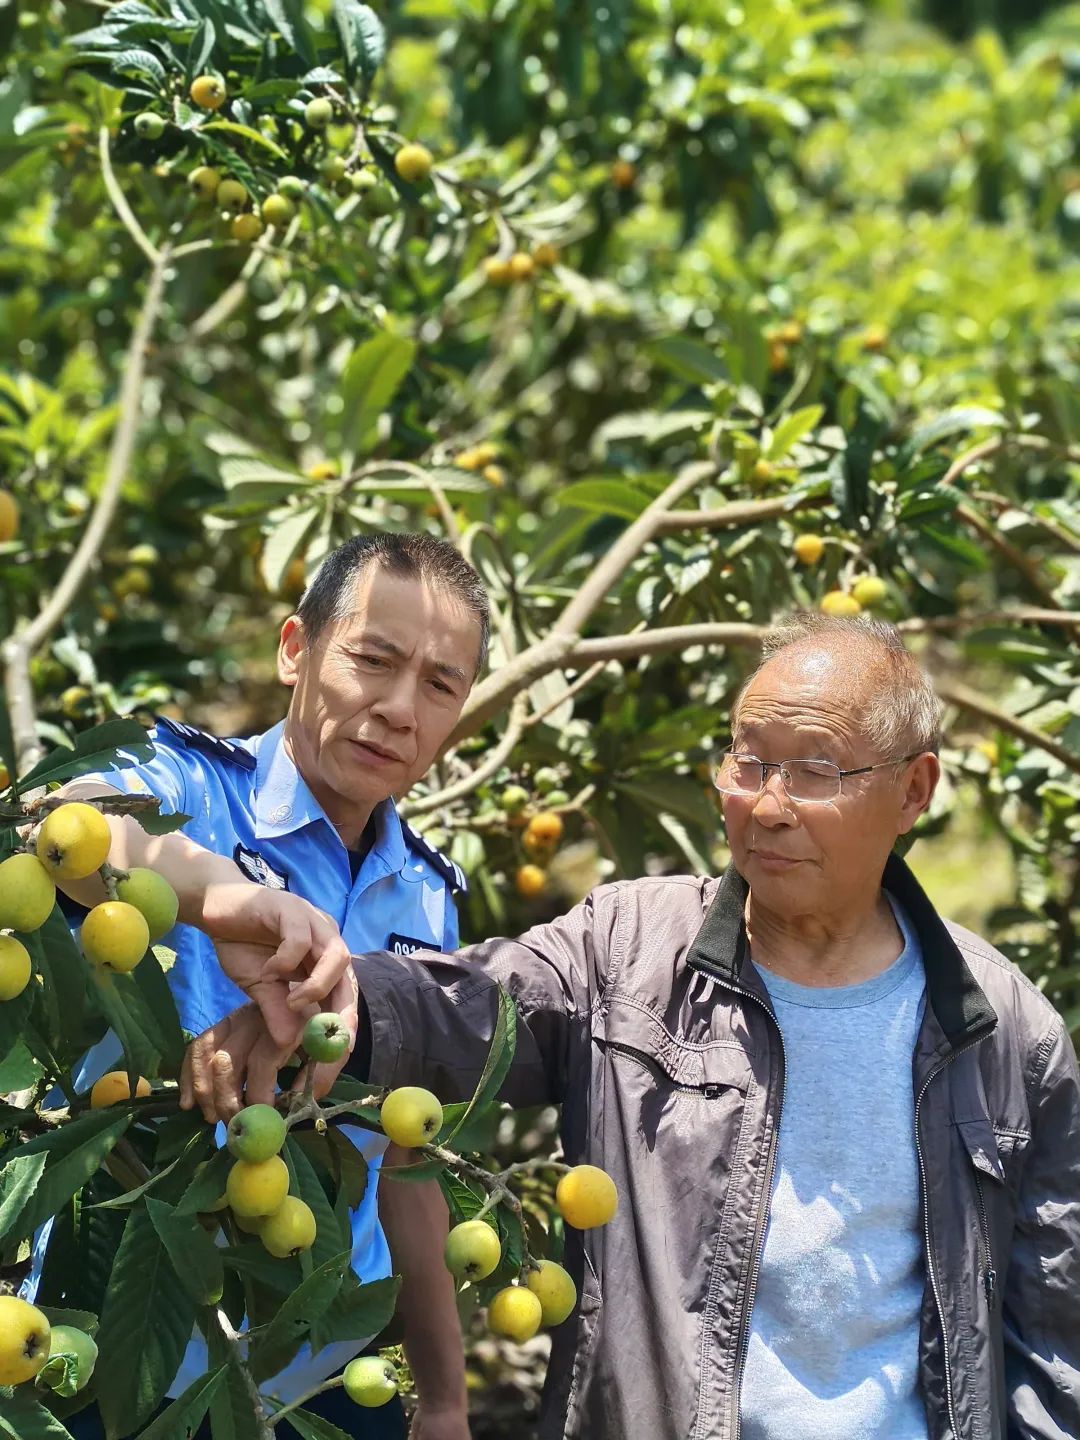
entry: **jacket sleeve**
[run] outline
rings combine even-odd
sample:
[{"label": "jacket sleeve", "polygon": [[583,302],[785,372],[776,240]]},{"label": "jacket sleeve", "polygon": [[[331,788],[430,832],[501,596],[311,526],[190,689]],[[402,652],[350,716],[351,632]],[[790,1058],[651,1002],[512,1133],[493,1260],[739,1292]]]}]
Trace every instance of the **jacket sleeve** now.
[{"label": "jacket sleeve", "polygon": [[433,1090],[443,1101],[469,1099],[482,1073],[496,1023],[500,984],[513,996],[518,1012],[515,1055],[499,1097],[518,1107],[561,1102],[577,1055],[587,1054],[591,1012],[602,987],[617,906],[617,885],[600,887],[568,913],[515,939],[494,939],[447,954],[420,950],[408,956],[382,952],[355,957],[354,966],[362,1000],[360,1034],[351,1072],[380,1087],[419,1083]]},{"label": "jacket sleeve", "polygon": [[1038,1049],[1031,1146],[1021,1185],[1004,1305],[1005,1353],[1010,1440],[1075,1440],[1080,1434],[1080,1077],[1072,1042],[1059,1019]]}]

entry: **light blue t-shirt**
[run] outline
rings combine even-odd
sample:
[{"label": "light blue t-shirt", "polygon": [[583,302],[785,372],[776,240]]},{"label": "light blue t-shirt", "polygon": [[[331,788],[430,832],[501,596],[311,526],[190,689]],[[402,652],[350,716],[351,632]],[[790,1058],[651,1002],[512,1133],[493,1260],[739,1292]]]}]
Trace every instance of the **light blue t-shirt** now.
[{"label": "light blue t-shirt", "polygon": [[927,1423],[918,1384],[920,1309],[924,1286],[918,1162],[915,1146],[912,1057],[924,1009],[925,977],[919,943],[905,915],[890,897],[906,948],[889,969],[862,984],[831,988],[804,987],[761,970],[784,1040],[786,1078],[771,1201],[741,1390],[742,1433],[746,1440],[789,1440],[796,1435],[821,1440],[927,1440]]},{"label": "light blue t-shirt", "polygon": [[[331,822],[290,759],[283,738],[284,724],[245,740],[223,740],[163,718],[154,733],[154,756],[136,765],[92,776],[126,793],[157,795],[163,812],[191,816],[182,833],[211,852],[231,857],[252,882],[298,894],[332,916],[353,955],[384,949],[406,953],[419,948],[452,951],[458,946],[458,919],[451,891],[466,887],[461,870],[403,823],[390,800],[374,811],[374,837],[354,876],[349,854]],[[177,953],[168,978],[183,1029],[196,1036],[248,999],[222,972],[211,940],[197,929],[180,924],[160,942]],[[353,1269],[362,1282],[380,1279],[391,1273],[390,1253],[377,1214],[377,1186],[386,1138],[353,1125],[340,1127],[368,1162],[368,1185],[360,1205],[352,1212]],[[330,1345],[314,1356],[306,1345],[284,1371],[264,1384],[263,1390],[288,1402],[344,1366],[363,1346],[360,1340]],[[86,1091],[97,1077],[119,1065],[122,1051],[111,1031],[73,1071],[77,1091]],[[174,1396],[207,1370],[205,1342],[196,1335],[168,1392]],[[21,1293],[34,1299],[52,1222],[35,1236],[32,1271]]]}]

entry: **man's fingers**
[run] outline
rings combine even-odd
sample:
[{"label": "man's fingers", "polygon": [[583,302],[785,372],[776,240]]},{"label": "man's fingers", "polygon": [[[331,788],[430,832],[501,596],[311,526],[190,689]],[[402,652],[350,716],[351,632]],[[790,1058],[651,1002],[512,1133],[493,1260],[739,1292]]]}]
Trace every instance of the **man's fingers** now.
[{"label": "man's fingers", "polygon": [[290,988],[287,980],[259,980],[246,987],[248,995],[258,1007],[267,1030],[277,1046],[282,1049],[294,1049],[304,1021],[292,1006],[290,998]]},{"label": "man's fingers", "polygon": [[352,957],[344,941],[339,937],[327,946],[318,958],[308,977],[291,990],[288,1003],[295,1009],[299,1010],[312,1004],[321,1005],[352,967]]},{"label": "man's fingers", "polygon": [[211,1061],[211,1076],[213,1088],[213,1108],[216,1119],[226,1122],[243,1107],[242,1081],[238,1082],[238,1075],[243,1076],[243,1061],[238,1062],[230,1047],[224,1046],[215,1052]]},{"label": "man's fingers", "polygon": [[219,1043],[223,1041],[228,1032],[229,1017],[191,1042],[185,1056],[182,1074],[182,1104],[186,1109],[196,1104],[207,1123],[213,1123],[216,1118],[214,1107],[214,1092],[212,1062]]},{"label": "man's fingers", "polygon": [[278,1071],[291,1052],[291,1048],[284,1051],[277,1046],[265,1031],[257,1040],[247,1062],[246,1104],[273,1104],[276,1092]]}]

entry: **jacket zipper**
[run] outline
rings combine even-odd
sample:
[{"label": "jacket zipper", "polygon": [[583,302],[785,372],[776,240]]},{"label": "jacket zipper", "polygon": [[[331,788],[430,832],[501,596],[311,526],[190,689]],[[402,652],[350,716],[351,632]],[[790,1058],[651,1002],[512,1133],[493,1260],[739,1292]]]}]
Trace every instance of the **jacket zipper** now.
[{"label": "jacket zipper", "polygon": [[930,1212],[924,1153],[922,1147],[919,1117],[921,1103],[932,1081],[958,1057],[988,1037],[984,1034],[949,1054],[926,1078],[917,1097],[915,1107],[915,1135],[924,1219],[924,1238],[927,1266],[941,1330],[947,1409],[954,1440],[962,1440],[955,1408],[948,1334],[934,1260],[930,1226]]},{"label": "jacket zipper", "polygon": [[754,1300],[767,1232],[767,1223],[786,1080],[786,1058],[782,1033],[775,1015],[770,1006],[754,993],[733,985],[734,990],[758,1004],[773,1023],[780,1043],[780,1059],[777,1107],[775,1121],[762,1191],[762,1202],[755,1220],[758,1228],[742,1324],[737,1344],[735,1370],[732,1389],[734,1411],[733,1440],[738,1440],[741,1433],[741,1384],[749,1338]]},{"label": "jacket zipper", "polygon": [[701,1085],[692,1085],[674,1081],[650,1054],[620,1042],[605,1041],[608,1050],[628,1056],[656,1075],[677,1091],[702,1095],[709,1099],[716,1099],[729,1087],[713,1082],[708,1082]]},{"label": "jacket zipper", "polygon": [[990,1238],[990,1234],[981,1178],[977,1168],[974,1172],[976,1193],[979,1207],[981,1239],[985,1261],[985,1267],[983,1273],[984,1288],[989,1309],[992,1314],[995,1306],[997,1277],[993,1262],[993,1256]]}]

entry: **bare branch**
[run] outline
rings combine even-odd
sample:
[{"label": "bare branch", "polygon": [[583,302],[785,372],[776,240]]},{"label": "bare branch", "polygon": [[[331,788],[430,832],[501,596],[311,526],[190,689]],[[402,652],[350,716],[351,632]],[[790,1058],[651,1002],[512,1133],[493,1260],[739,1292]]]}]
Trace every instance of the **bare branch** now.
[{"label": "bare branch", "polygon": [[149,239],[130,207],[112,169],[109,141],[109,132],[107,126],[102,126],[99,133],[99,152],[103,178],[107,191],[119,218],[136,244],[153,265],[161,263],[161,254]]},{"label": "bare branch", "polygon": [[164,274],[170,258],[168,249],[156,255],[145,297],[127,350],[119,406],[119,419],[111,441],[104,480],[89,523],[58,584],[34,620],[0,646],[0,655],[5,667],[5,683],[14,742],[21,767],[39,754],[29,674],[29,660],[69,609],[94,562],[100,554],[128,469],[141,414],[141,398],[147,346],[160,311],[164,290]]},{"label": "bare branch", "polygon": [[1050,625],[1068,630],[1080,629],[1080,613],[1027,606],[1018,606],[981,612],[961,611],[934,617],[917,617],[899,621],[897,627],[903,634],[965,630],[990,625]]},{"label": "bare branch", "polygon": [[826,496],[804,496],[794,501],[789,495],[754,501],[737,501],[714,510],[701,511],[687,510],[672,510],[663,516],[657,526],[657,533],[699,529],[710,530],[736,528],[790,515],[801,509],[822,507],[830,503]]},{"label": "bare branch", "polygon": [[[249,285],[273,247],[275,232],[272,226],[255,243],[238,276],[189,327],[189,338],[203,339],[232,315],[247,296]],[[300,224],[299,217],[295,217],[281,241],[281,248],[286,249],[296,234]]]},{"label": "bare branch", "polygon": [[1038,595],[1046,605],[1055,609],[1062,608],[1040,571],[1038,563],[1004,538],[993,524],[983,516],[966,505],[957,505],[956,515],[982,538],[987,544],[998,552],[1024,579],[1032,591]]},{"label": "bare branch", "polygon": [[688,648],[695,645],[707,645],[752,647],[760,644],[768,630],[767,626],[739,623],[717,623],[666,627],[630,635],[599,637],[579,641],[566,659],[568,664],[631,659],[644,655]]},{"label": "bare branch", "polygon": [[990,721],[1000,729],[1017,737],[1027,745],[1040,749],[1053,756],[1074,773],[1080,774],[1080,758],[1054,738],[1015,717],[980,694],[961,683],[947,680],[935,680],[935,687],[941,699]]}]

